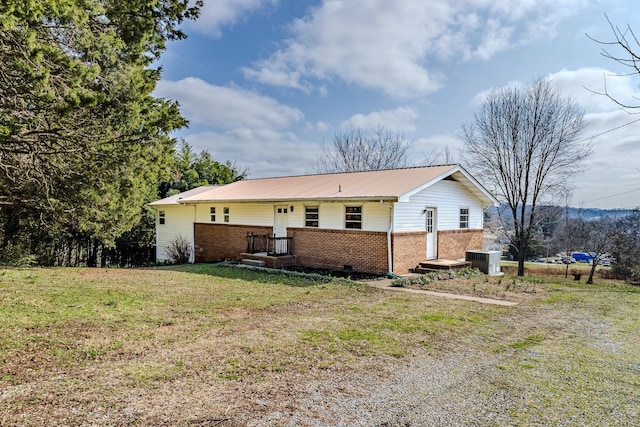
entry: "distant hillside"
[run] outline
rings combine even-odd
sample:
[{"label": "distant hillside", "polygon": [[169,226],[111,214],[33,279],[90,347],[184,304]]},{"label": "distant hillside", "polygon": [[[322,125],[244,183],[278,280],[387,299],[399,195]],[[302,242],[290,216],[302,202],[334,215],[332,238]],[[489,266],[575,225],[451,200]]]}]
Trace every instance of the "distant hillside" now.
[{"label": "distant hillside", "polygon": [[[569,207],[569,217],[574,218],[581,217],[588,220],[595,220],[606,217],[613,218],[621,218],[629,215],[634,211],[630,209],[610,209],[588,208],[581,208]],[[496,215],[498,208],[490,208],[486,210],[489,216]],[[565,208],[563,207],[557,206],[553,208],[564,214]],[[503,206],[503,214],[509,215],[509,209]],[[540,207],[539,213],[544,209],[548,209],[550,207]]]},{"label": "distant hillside", "polygon": [[587,208],[575,208],[571,207],[569,210],[569,215],[571,218],[580,217],[591,220],[598,219],[606,217],[615,218],[619,218],[627,216],[631,214],[634,210],[626,209],[609,209]]}]

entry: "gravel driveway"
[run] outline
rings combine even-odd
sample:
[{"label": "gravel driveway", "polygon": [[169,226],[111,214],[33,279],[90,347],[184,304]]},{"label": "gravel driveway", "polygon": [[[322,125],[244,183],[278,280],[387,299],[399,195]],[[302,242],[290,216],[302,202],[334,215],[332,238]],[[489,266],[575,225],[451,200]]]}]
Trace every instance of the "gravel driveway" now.
[{"label": "gravel driveway", "polygon": [[[499,343],[515,342],[527,334],[544,331],[548,340],[568,348],[586,340],[606,359],[608,351],[627,351],[612,336],[611,325],[591,316],[590,311],[552,309],[548,306],[520,306],[500,319],[497,328],[466,337],[465,342],[451,343],[447,348],[401,360],[375,361],[368,367],[364,364],[360,372],[342,372],[338,369],[306,373],[254,395],[254,404],[239,411],[234,419],[239,425],[260,426],[489,426],[522,425],[633,425],[637,421],[640,391],[636,383],[618,392],[615,383],[610,396],[596,397],[599,404],[581,408],[580,403],[554,407],[544,403],[553,389],[524,383],[518,375],[523,360],[532,362],[543,357],[531,348],[516,349]],[[557,376],[557,366],[540,363],[535,368],[543,383]],[[603,414],[591,413],[586,419],[579,415],[598,410],[601,400],[610,398],[613,403],[604,402]],[[638,373],[638,363],[631,362],[624,368]],[[614,415],[617,399],[630,399],[618,408],[618,414]],[[524,422],[517,417],[517,411],[529,411]]]}]

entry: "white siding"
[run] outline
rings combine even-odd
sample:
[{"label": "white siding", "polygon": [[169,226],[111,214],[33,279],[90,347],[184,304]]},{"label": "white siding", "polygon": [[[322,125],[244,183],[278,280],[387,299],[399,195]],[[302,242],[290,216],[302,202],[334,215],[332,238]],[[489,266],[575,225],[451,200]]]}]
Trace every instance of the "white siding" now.
[{"label": "white siding", "polygon": [[[194,240],[193,236],[194,224],[194,207],[188,206],[175,205],[173,206],[156,206],[156,258],[157,262],[168,261],[166,250],[169,244],[177,238],[181,236],[189,241],[192,247]],[[160,211],[165,211],[165,224],[159,224],[158,216]]]},{"label": "white siding", "polygon": [[341,203],[321,203],[319,206],[319,228],[324,229],[344,229],[344,205]]},{"label": "white siding", "polygon": [[[328,229],[341,230],[345,229],[345,206],[362,206],[362,230],[371,231],[387,231],[389,228],[390,209],[389,204],[382,204],[378,202],[357,202],[345,203],[325,202],[314,205],[319,207],[319,229]],[[303,213],[301,226],[304,226],[304,211]],[[312,206],[312,204],[307,205]]]},{"label": "white siding", "polygon": [[389,231],[390,222],[391,208],[389,203],[382,204],[379,202],[370,202],[363,205],[363,230],[372,231]]},{"label": "white siding", "polygon": [[436,207],[436,224],[437,230],[452,230],[459,229],[459,214],[461,208],[469,208],[469,229],[479,229],[483,227],[483,203],[459,183],[451,180],[443,180],[412,196],[409,202],[399,202],[395,204],[394,215],[394,231],[425,231],[425,216],[423,212],[426,207]]},{"label": "white siding", "polygon": [[[289,203],[288,206],[289,210],[288,223],[288,227],[304,227],[304,218],[305,214],[304,209],[304,205],[300,204],[293,203]],[[290,210],[293,205],[293,212]]]},{"label": "white siding", "polygon": [[[362,230],[371,231],[387,231],[389,227],[390,208],[388,203],[384,204],[377,202],[361,202],[345,203],[327,202],[283,203],[225,203],[186,205],[157,206],[157,211],[165,211],[165,225],[160,225],[156,216],[156,241],[157,249],[156,254],[158,263],[167,260],[166,251],[167,246],[179,236],[186,238],[193,245],[194,238],[193,234],[194,222],[211,223],[210,208],[216,207],[216,224],[224,224],[224,206],[229,208],[229,224],[264,226],[274,226],[274,207],[279,206],[286,206],[289,212],[288,221],[288,227],[305,227],[305,206],[319,206],[319,228],[345,230],[345,206],[362,206]],[[291,206],[295,207],[291,213]]]},{"label": "white siding", "polygon": [[273,226],[274,216],[273,204],[245,203],[217,203],[213,204],[197,204],[197,222],[206,223],[210,223],[210,207],[216,207],[216,224],[225,224],[224,219],[224,208],[229,207],[229,224],[253,225],[258,226]]}]

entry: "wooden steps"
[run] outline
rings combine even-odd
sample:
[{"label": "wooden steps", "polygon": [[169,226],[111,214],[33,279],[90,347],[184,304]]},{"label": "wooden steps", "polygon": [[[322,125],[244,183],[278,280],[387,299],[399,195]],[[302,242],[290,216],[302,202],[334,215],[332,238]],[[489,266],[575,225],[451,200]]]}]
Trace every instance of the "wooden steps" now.
[{"label": "wooden steps", "polygon": [[421,262],[413,271],[415,273],[423,274],[435,271],[448,270],[456,270],[471,267],[471,263],[463,260],[445,260],[437,259],[435,260],[430,260]]},{"label": "wooden steps", "polygon": [[264,267],[266,266],[266,262],[262,260],[252,259],[248,259],[246,258],[241,260],[241,263],[245,265],[255,266],[260,267]]}]

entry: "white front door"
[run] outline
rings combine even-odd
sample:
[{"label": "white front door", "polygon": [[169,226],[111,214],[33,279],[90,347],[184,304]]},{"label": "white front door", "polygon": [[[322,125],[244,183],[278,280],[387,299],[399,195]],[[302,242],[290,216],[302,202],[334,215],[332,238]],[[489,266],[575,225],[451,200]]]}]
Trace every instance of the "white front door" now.
[{"label": "white front door", "polygon": [[426,243],[426,257],[428,260],[433,259],[437,259],[437,244],[436,221],[436,208],[427,208],[425,214],[426,212],[426,230],[427,234]]},{"label": "white front door", "polygon": [[275,209],[274,232],[275,237],[287,237],[288,213],[288,207],[284,206],[277,206]]}]

